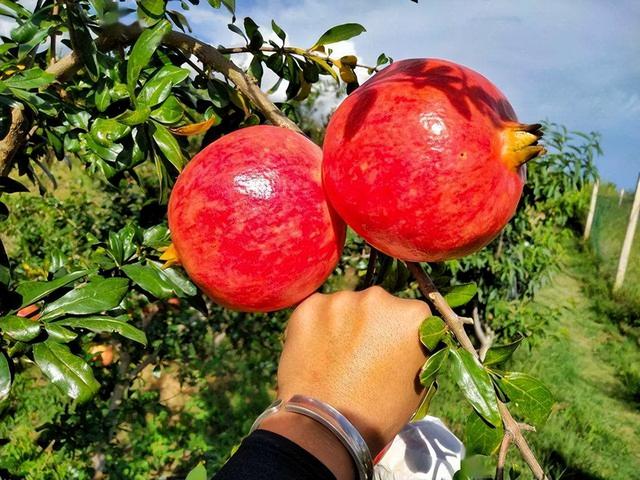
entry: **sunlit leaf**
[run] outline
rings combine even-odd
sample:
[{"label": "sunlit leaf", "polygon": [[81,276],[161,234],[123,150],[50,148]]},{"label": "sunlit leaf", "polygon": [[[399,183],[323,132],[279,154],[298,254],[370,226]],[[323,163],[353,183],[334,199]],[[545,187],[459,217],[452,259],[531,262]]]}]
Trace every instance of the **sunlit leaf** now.
[{"label": "sunlit leaf", "polygon": [[30,319],[12,315],[7,315],[9,316],[0,317],[0,331],[4,334],[15,340],[23,342],[27,342],[32,340],[38,336],[40,332],[40,326],[39,322]]},{"label": "sunlit leaf", "polygon": [[127,65],[127,84],[130,94],[134,97],[134,91],[141,72],[148,64],[153,54],[161,42],[164,36],[171,31],[171,24],[166,20],[160,20],[153,28],[144,30],[132,48]]},{"label": "sunlit leaf", "polygon": [[551,412],[554,402],[552,393],[541,381],[525,373],[511,372],[503,376],[500,380],[500,387],[505,393],[509,399],[509,405],[514,407],[515,411],[520,414],[529,422],[537,427],[543,426]]},{"label": "sunlit leaf", "polygon": [[145,333],[141,330],[119,318],[115,318],[106,316],[90,316],[86,317],[70,317],[59,320],[52,324],[62,326],[73,328],[80,328],[99,333],[117,333],[126,338],[130,339],[143,345],[147,345],[147,339]]},{"label": "sunlit leaf", "polygon": [[33,346],[33,357],[35,362],[52,383],[62,390],[65,394],[81,403],[91,399],[99,389],[100,385],[96,380],[90,367],[85,361],[72,353],[66,345],[49,340]]},{"label": "sunlit leaf", "polygon": [[434,350],[440,342],[446,333],[447,329],[445,322],[439,316],[430,316],[422,322],[419,332],[420,332],[420,340],[430,351]]},{"label": "sunlit leaf", "polygon": [[310,50],[314,50],[321,46],[335,43],[347,40],[360,34],[367,30],[362,25],[355,23],[347,23],[345,24],[337,25],[326,31],[313,45]]},{"label": "sunlit leaf", "polygon": [[450,307],[455,308],[466,304],[474,297],[477,292],[477,286],[474,282],[453,286],[449,291],[444,297]]}]

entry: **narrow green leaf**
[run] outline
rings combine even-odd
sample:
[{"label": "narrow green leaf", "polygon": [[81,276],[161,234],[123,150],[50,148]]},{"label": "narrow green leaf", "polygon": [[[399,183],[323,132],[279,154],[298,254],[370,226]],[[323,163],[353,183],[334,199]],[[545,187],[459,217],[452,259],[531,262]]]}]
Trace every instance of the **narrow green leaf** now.
[{"label": "narrow green leaf", "polygon": [[65,394],[81,403],[85,402],[94,396],[100,386],[96,380],[90,367],[84,360],[72,354],[67,346],[53,341],[49,340],[34,345],[33,352],[34,361],[53,384],[62,390]]},{"label": "narrow green leaf", "polygon": [[147,292],[160,299],[165,299],[175,295],[173,288],[159,270],[150,265],[144,265],[140,263],[122,266],[122,271],[137,285]]},{"label": "narrow green leaf", "polygon": [[69,36],[74,50],[78,55],[87,72],[93,81],[97,81],[100,73],[99,64],[97,58],[97,48],[93,38],[86,24],[86,19],[83,10],[73,3],[66,8],[68,19]]},{"label": "narrow green leaf", "polygon": [[177,67],[173,65],[166,65],[159,70],[152,78],[145,83],[137,98],[137,102],[151,108],[163,102],[170,94],[173,87],[186,79],[189,75],[189,71],[185,69]]},{"label": "narrow green leaf", "polygon": [[111,103],[111,97],[109,85],[108,80],[103,78],[98,83],[95,90],[94,95],[94,102],[98,111],[103,113]]},{"label": "narrow green leaf", "polygon": [[523,336],[511,343],[503,345],[499,345],[493,346],[488,350],[484,361],[484,365],[493,365],[502,363],[509,359],[520,345],[525,337]]},{"label": "narrow green leaf", "polygon": [[195,468],[190,471],[186,478],[186,480],[207,480],[207,473],[205,468],[203,464],[199,463]]},{"label": "narrow green leaf", "polygon": [[423,321],[420,327],[419,333],[421,342],[426,346],[428,350],[433,351],[443,338],[447,330],[445,322],[439,316],[431,316]]},{"label": "narrow green leaf", "polygon": [[162,269],[162,263],[151,261],[146,262],[159,271],[167,283],[179,297],[189,296],[193,296],[197,294],[197,289],[193,283],[182,273],[180,269],[171,267],[171,268]]},{"label": "narrow green leaf", "polygon": [[8,316],[0,317],[0,331],[15,340],[23,342],[27,342],[32,340],[38,336],[40,332],[40,326],[39,322],[9,314]]},{"label": "narrow green leaf", "polygon": [[285,42],[286,38],[286,34],[282,29],[282,28],[278,26],[274,20],[272,20],[271,23],[272,29],[275,34],[284,42]]},{"label": "narrow green leaf", "polygon": [[7,357],[4,353],[0,351],[0,402],[7,398],[10,392],[12,383],[12,379],[11,372],[9,364]]},{"label": "narrow green leaf", "polygon": [[455,308],[466,304],[474,297],[477,292],[477,286],[474,282],[454,286],[444,297],[450,307]]},{"label": "narrow green leaf", "polygon": [[427,389],[423,398],[411,421],[412,422],[416,422],[421,420],[428,415],[429,410],[431,402],[437,392],[438,388],[438,382],[433,382]]},{"label": "narrow green leaf", "polygon": [[42,320],[48,320],[69,314],[83,315],[96,313],[113,309],[117,307],[126,293],[129,287],[129,283],[127,279],[123,278],[109,278],[107,279],[94,280],[80,288],[76,288],[57,300],[46,305],[43,311]]},{"label": "narrow green leaf", "polygon": [[428,388],[436,379],[437,375],[446,363],[449,357],[450,349],[448,348],[444,348],[430,356],[420,371],[420,381],[422,385]]},{"label": "narrow green leaf", "polygon": [[326,31],[315,43],[310,49],[313,50],[321,46],[335,43],[347,40],[360,34],[367,30],[362,25],[355,23],[347,23],[341,25],[335,26]]},{"label": "narrow green leaf", "polygon": [[45,324],[45,329],[50,340],[60,343],[67,343],[74,340],[77,336],[77,334],[71,331],[60,325],[52,324]]},{"label": "narrow green leaf", "polygon": [[143,31],[131,50],[127,65],[127,84],[131,97],[135,96],[135,87],[141,72],[148,64],[153,54],[162,41],[163,37],[171,31],[171,24],[166,20],[160,20],[153,28]]},{"label": "narrow green leaf", "polygon": [[323,59],[315,55],[310,55],[306,58],[308,58],[319,65],[322,69],[324,71],[329,74],[339,83],[338,73]]},{"label": "narrow green leaf", "polygon": [[55,75],[46,72],[39,68],[35,67],[23,72],[17,73],[0,82],[8,87],[19,88],[19,89],[28,90],[43,87],[55,81]]},{"label": "narrow green leaf", "polygon": [[164,157],[180,172],[186,163],[186,160],[178,143],[174,136],[167,128],[160,124],[154,122],[150,128],[153,138]]},{"label": "narrow green leaf", "polygon": [[525,373],[514,372],[510,372],[500,379],[499,385],[509,399],[509,404],[515,406],[514,410],[519,413],[534,426],[539,427],[543,426],[551,412],[554,402],[552,394],[548,388],[539,380]]},{"label": "narrow green leaf", "polygon": [[89,272],[85,270],[80,270],[66,275],[50,281],[34,281],[24,282],[18,285],[16,289],[17,293],[22,296],[22,301],[21,308],[32,304],[38,301],[57,290],[86,275]]},{"label": "narrow green leaf", "polygon": [[489,425],[482,417],[475,412],[472,412],[467,419],[464,430],[465,446],[468,455],[478,454],[489,455],[495,454],[504,434],[503,427],[501,423],[496,426]]},{"label": "narrow green leaf", "polygon": [[452,370],[453,377],[456,382],[469,402],[474,408],[486,421],[495,426],[500,424],[501,418],[498,409],[496,395],[490,378],[487,372],[476,360],[470,353],[460,348],[451,350],[452,364]]},{"label": "narrow green leaf", "polygon": [[136,327],[119,318],[115,318],[106,316],[90,316],[86,317],[72,317],[61,319],[52,324],[73,328],[80,328],[99,333],[117,333],[124,337],[146,346],[147,340],[145,333]]},{"label": "narrow green leaf", "polygon": [[229,10],[229,12],[235,15],[236,5],[236,1],[234,0],[222,0],[222,4]]}]

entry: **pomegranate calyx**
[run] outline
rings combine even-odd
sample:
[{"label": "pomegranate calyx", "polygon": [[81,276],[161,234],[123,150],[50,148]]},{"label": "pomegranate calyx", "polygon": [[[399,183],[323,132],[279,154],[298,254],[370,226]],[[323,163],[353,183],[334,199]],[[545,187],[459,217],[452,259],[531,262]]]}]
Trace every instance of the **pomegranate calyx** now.
[{"label": "pomegranate calyx", "polygon": [[507,126],[503,131],[503,145],[502,158],[505,164],[511,169],[515,171],[520,167],[530,160],[545,153],[545,148],[537,143],[543,135],[542,126],[539,124],[525,124],[515,123]]},{"label": "pomegranate calyx", "polygon": [[175,248],[174,244],[172,243],[164,250],[162,254],[159,258],[165,262],[162,267],[162,269],[168,268],[174,265],[181,265],[177,250]]}]

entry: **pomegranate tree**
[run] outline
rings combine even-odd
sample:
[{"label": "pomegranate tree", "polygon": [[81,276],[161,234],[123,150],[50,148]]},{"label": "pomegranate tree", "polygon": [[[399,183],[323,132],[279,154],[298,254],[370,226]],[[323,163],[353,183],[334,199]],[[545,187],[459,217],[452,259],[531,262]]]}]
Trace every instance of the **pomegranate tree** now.
[{"label": "pomegranate tree", "polygon": [[473,70],[451,62],[433,59],[410,59],[396,62],[379,73],[348,97],[335,112],[328,126],[324,146],[323,180],[329,200],[348,225],[375,247],[387,254],[408,261],[440,261],[465,256],[485,246],[499,233],[514,214],[522,191],[525,175],[524,163],[544,150],[536,144],[539,137],[539,125],[525,125],[518,122],[513,109],[503,94],[488,80]]}]

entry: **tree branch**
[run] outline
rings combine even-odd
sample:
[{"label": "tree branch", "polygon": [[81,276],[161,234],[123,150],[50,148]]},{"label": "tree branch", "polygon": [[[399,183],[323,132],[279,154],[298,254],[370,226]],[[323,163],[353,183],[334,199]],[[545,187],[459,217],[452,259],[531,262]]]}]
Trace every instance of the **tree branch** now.
[{"label": "tree branch", "polygon": [[[448,304],[444,298],[438,291],[430,277],[426,274],[419,263],[407,262],[407,266],[418,283],[420,289],[424,296],[429,299],[442,316],[449,329],[455,336],[462,346],[466,350],[479,360],[479,355],[472,343],[464,328],[464,324],[461,319]],[[510,436],[537,480],[546,480],[547,478],[541,466],[535,457],[522,433],[520,426],[511,415],[506,405],[498,399],[498,407],[503,423],[505,434]]]},{"label": "tree branch", "polygon": [[[232,82],[240,92],[246,96],[264,115],[272,124],[300,133],[301,131],[297,125],[282,113],[259,87],[253,78],[228,59],[217,49],[212,46],[183,33],[172,31],[165,36],[162,43],[180,50],[187,54],[193,54],[202,62],[222,74]],[[12,112],[11,125],[7,134],[0,142],[0,175],[7,175],[13,166],[13,160],[16,153],[26,141],[29,125],[22,109],[14,108]],[[138,23],[129,25],[115,24],[104,29],[100,36],[96,40],[96,47],[103,52],[112,50],[118,47],[133,44],[144,30]],[[80,59],[74,51],[47,68],[46,72],[52,74],[60,81],[65,81],[74,75],[82,66]]]},{"label": "tree branch", "polygon": [[474,330],[481,344],[478,354],[481,362],[484,362],[487,352],[492,345],[495,335],[493,331],[487,326],[483,327],[482,323],[479,316],[477,304],[476,306],[475,304],[472,313],[472,317],[474,321]]},{"label": "tree branch", "polygon": [[504,476],[504,466],[506,462],[506,458],[507,454],[512,438],[510,434],[505,432],[505,434],[502,440],[499,451],[496,471],[495,480],[503,480]]}]

